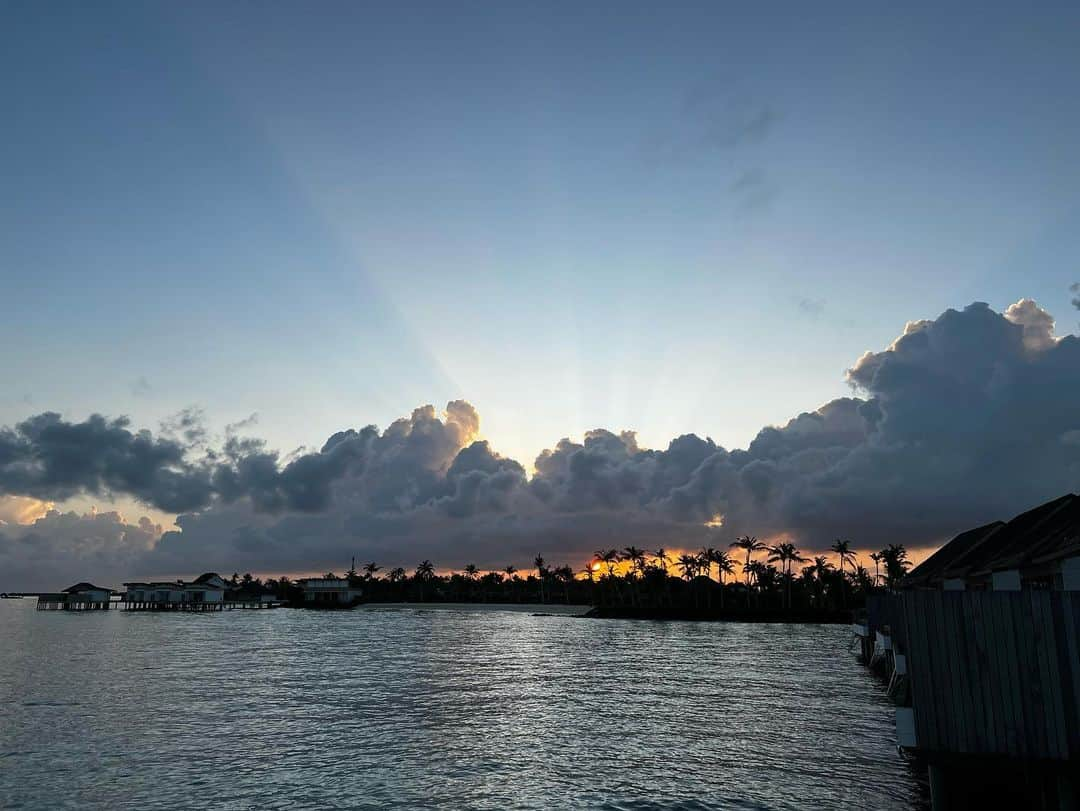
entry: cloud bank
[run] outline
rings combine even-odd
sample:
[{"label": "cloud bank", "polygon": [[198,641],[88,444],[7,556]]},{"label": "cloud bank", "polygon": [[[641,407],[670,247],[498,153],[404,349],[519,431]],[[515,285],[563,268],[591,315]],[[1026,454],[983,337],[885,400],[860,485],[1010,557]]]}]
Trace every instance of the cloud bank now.
[{"label": "cloud bank", "polygon": [[[182,421],[158,436],[97,415],[76,424],[46,412],[0,432],[0,493],[36,519],[27,525],[11,514],[0,523],[0,587],[54,587],[60,581],[91,576],[117,582],[129,575],[187,573],[209,569],[273,572],[340,568],[352,556],[405,565],[427,557],[444,566],[526,564],[538,550],[550,559],[579,561],[601,546],[691,547],[724,544],[734,535],[789,536],[807,548],[822,548],[839,535],[865,547],[898,541],[910,546],[938,542],[962,528],[1010,514],[1080,485],[1080,339],[1055,336],[1052,316],[1028,299],[998,313],[982,302],[908,325],[890,347],[863,355],[846,373],[853,392],[778,426],[763,428],[746,449],[728,450],[690,433],[676,438],[663,450],[640,448],[633,432],[589,431],[579,443],[565,438],[538,456],[531,479],[521,463],[499,455],[480,435],[480,415],[467,401],[452,401],[441,414],[428,405],[380,430],[375,426],[343,430],[329,437],[318,451],[283,459],[259,440],[240,435],[254,420],[229,432],[221,447],[209,448],[196,420]],[[118,513],[66,513],[29,507],[75,496],[128,496],[177,515],[178,531],[164,531],[147,520],[130,525]]]}]

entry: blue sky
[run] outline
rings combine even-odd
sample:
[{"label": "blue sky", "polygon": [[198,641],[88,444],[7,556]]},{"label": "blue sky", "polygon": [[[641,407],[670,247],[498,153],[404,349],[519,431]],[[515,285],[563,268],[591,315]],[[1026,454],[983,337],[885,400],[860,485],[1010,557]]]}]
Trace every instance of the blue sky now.
[{"label": "blue sky", "polygon": [[50,409],[76,420],[98,411],[151,427],[184,406],[200,405],[216,428],[258,412],[260,434],[282,450],[316,445],[340,428],[387,423],[420,404],[464,397],[476,406],[493,447],[526,463],[561,437],[598,427],[635,429],[650,447],[690,431],[741,447],[760,429],[846,393],[843,372],[866,350],[880,351],[911,321],[984,300],[998,310],[1028,295],[1059,318],[1059,333],[1076,330],[1067,287],[1080,278],[1080,121],[1078,7],[1041,5],[1009,13],[980,4],[947,10],[912,4],[760,4],[751,9],[712,4],[206,4],[8,4],[0,28],[0,92],[5,112],[0,157],[1,425]]}]

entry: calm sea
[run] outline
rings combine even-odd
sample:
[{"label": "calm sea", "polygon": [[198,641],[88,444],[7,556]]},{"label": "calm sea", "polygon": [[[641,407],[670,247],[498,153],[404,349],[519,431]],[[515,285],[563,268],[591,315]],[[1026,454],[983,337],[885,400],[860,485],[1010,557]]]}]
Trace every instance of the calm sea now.
[{"label": "calm sea", "polygon": [[200,615],[38,612],[31,599],[0,602],[0,804],[6,807],[221,808],[806,808],[918,808],[925,802],[915,772],[895,750],[891,707],[878,684],[847,653],[848,627],[590,620],[490,608],[368,608],[336,614],[283,609]]}]

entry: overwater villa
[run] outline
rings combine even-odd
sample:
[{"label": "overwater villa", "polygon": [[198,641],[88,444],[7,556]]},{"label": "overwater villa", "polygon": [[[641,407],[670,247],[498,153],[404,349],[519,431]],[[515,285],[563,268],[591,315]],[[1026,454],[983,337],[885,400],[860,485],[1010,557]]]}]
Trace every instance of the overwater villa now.
[{"label": "overwater villa", "polygon": [[42,610],[63,610],[72,611],[95,610],[108,610],[111,606],[111,589],[96,586],[88,582],[80,582],[69,587],[58,593],[42,594],[38,596],[37,609]]},{"label": "overwater villa", "polygon": [[220,610],[225,606],[226,581],[216,573],[210,572],[200,576],[190,583],[180,580],[168,582],[130,582],[124,584],[125,590],[122,600],[124,607],[130,610],[168,610],[213,611]]},{"label": "overwater villa", "polygon": [[313,607],[333,608],[354,606],[361,600],[363,592],[361,588],[352,584],[349,579],[341,578],[308,578],[296,582],[302,588],[304,604]]},{"label": "overwater villa", "polygon": [[1045,808],[1077,808],[1080,801],[1080,497],[1070,493],[1004,522],[996,522],[962,532],[909,574],[899,592],[869,597],[865,615],[854,625],[861,658],[889,679],[889,692],[896,702],[897,744],[917,754],[929,764],[932,801],[935,809],[979,807],[985,802]]}]

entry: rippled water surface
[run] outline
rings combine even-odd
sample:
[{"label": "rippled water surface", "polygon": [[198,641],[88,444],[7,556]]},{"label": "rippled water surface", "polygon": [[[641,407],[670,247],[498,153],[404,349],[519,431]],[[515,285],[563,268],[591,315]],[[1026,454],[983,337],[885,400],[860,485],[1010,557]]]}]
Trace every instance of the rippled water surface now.
[{"label": "rippled water surface", "polygon": [[531,808],[914,808],[924,802],[915,774],[895,750],[892,711],[880,686],[852,661],[845,627],[589,620],[496,609],[370,608],[336,614],[290,610],[236,611],[210,615],[39,612],[30,600],[0,602],[0,806],[291,808],[356,807]]}]

